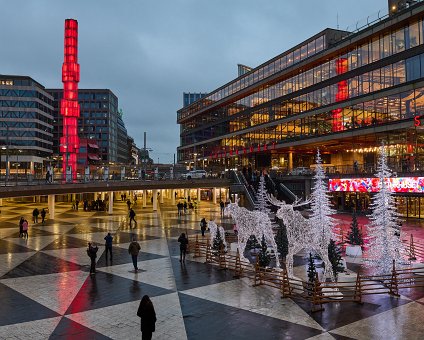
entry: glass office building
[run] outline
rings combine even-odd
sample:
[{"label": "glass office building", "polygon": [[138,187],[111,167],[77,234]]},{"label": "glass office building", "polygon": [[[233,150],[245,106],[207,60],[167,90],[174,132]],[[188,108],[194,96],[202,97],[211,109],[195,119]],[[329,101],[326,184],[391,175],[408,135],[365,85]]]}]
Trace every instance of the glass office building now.
[{"label": "glass office building", "polygon": [[[118,120],[119,116],[118,107],[118,98],[109,89],[79,89],[78,94],[78,99],[80,106],[80,116],[78,120],[79,138],[92,139],[97,140],[99,164],[103,163],[118,162]],[[62,134],[62,117],[59,113],[59,109],[60,101],[63,95],[63,89],[50,89],[46,90],[54,96],[54,115],[55,119],[54,140],[54,154],[59,154],[59,150],[60,138]],[[125,137],[125,145],[126,143],[126,135]]]},{"label": "glass office building", "polygon": [[10,174],[42,175],[43,169],[43,162],[52,154],[53,138],[53,98],[42,85],[30,77],[26,76],[6,75],[0,75],[0,174],[5,176],[7,169]]},{"label": "glass office building", "polygon": [[[378,153],[377,147],[384,141],[388,149],[390,166],[399,173],[424,172],[424,54],[424,3],[420,2],[401,5],[396,11],[355,32],[327,29],[226,84],[194,103],[179,110],[177,114],[177,121],[180,126],[180,145],[178,149],[178,161],[182,163],[202,159],[210,167],[221,167],[230,168],[251,165],[256,168],[264,167],[277,169],[284,174],[297,167],[309,167],[313,165],[317,146],[321,149],[328,172],[337,175],[350,172],[373,173]],[[414,205],[414,214],[424,218],[424,201],[422,197],[404,195],[406,209]]]}]

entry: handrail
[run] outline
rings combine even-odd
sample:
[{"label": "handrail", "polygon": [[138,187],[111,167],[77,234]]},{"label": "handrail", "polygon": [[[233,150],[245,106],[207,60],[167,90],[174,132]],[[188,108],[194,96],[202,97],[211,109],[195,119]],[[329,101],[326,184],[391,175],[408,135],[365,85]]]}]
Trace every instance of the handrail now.
[{"label": "handrail", "polygon": [[280,186],[283,191],[288,195],[290,199],[292,199],[293,202],[296,202],[298,198],[289,188],[282,183],[280,183]]},{"label": "handrail", "polygon": [[252,206],[253,207],[255,207],[257,204],[251,193],[249,189],[249,185],[243,174],[233,170],[234,176],[237,182],[236,184],[243,186],[244,191],[249,202]]}]

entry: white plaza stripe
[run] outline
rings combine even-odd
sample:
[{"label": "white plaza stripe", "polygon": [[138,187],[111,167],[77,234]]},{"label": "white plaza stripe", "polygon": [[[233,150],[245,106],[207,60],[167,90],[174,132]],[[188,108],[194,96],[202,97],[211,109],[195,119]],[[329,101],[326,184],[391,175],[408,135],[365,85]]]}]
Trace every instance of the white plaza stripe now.
[{"label": "white plaza stripe", "polygon": [[[127,303],[101,308],[95,310],[68,315],[68,318],[100,333],[113,339],[136,339],[141,337],[140,324],[140,319],[136,314],[140,301],[134,301]],[[156,330],[153,336],[154,339],[169,340],[174,339],[183,340],[187,339],[184,323],[177,293],[173,293],[151,298],[155,309],[157,319],[156,326]]]},{"label": "white plaza stripe", "polygon": [[56,234],[64,234],[75,227],[74,225],[64,225],[56,224],[56,223],[53,225],[47,225],[43,226],[39,224],[38,225],[33,227],[38,229],[43,230]]},{"label": "white plaza stripe", "polygon": [[119,265],[97,268],[97,270],[116,275],[129,279],[134,280],[170,290],[176,290],[176,286],[171,262],[169,258],[164,258],[160,259],[157,259],[138,262],[138,268],[144,271],[133,273],[133,266],[132,262],[127,264]]},{"label": "white plaza stripe", "polygon": [[73,271],[71,272],[67,272],[44,275],[36,275],[31,277],[31,284],[28,283],[28,277],[15,278],[0,280],[0,282],[17,291],[20,293],[60,314],[64,314],[75,297],[89,274],[87,272],[77,271]]},{"label": "white plaza stripe", "polygon": [[0,339],[20,339],[43,340],[48,339],[52,333],[59,323],[62,318],[61,316],[59,317],[49,318],[45,319],[27,322],[9,325],[4,326],[0,326]]},{"label": "white plaza stripe", "polygon": [[32,251],[28,252],[3,254],[0,254],[0,277],[4,275],[23,262],[36,253]]},{"label": "white plaza stripe", "polygon": [[192,296],[227,305],[233,307],[245,310],[294,323],[321,330],[324,329],[302,309],[290,299],[280,299],[281,294],[278,290],[266,286],[252,287],[252,283],[250,279],[244,278],[210,285],[187,290],[180,292]]},{"label": "white plaza stripe", "polygon": [[375,315],[330,331],[333,333],[357,339],[383,339],[423,339],[423,334],[422,315],[424,315],[424,305],[415,302],[411,302],[406,304]]},{"label": "white plaza stripe", "polygon": [[51,243],[55,240],[61,236],[59,235],[41,236],[31,237],[31,233],[28,239],[18,238],[8,238],[7,241],[12,242],[15,244],[23,246],[37,251],[42,249]]}]

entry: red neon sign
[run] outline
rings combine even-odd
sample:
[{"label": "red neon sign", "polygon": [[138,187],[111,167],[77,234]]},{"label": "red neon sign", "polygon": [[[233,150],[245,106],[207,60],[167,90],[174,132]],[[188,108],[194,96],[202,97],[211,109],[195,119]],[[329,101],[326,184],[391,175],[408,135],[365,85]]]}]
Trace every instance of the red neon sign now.
[{"label": "red neon sign", "polygon": [[[332,131],[334,132],[343,131],[344,127],[343,128],[342,109],[339,108],[332,111]],[[337,83],[337,91],[335,101],[338,102],[348,99],[348,85],[346,80],[343,80]],[[338,75],[348,72],[348,62],[347,58],[340,58],[336,60],[336,72]]]},{"label": "red neon sign", "polygon": [[62,81],[64,85],[63,97],[60,104],[60,112],[63,117],[63,133],[60,139],[60,152],[62,153],[63,165],[63,173],[66,177],[66,167],[71,167],[72,179],[76,179],[77,171],[77,161],[80,145],[80,141],[78,135],[78,118],[80,115],[80,109],[78,101],[78,83],[80,79],[80,67],[78,63],[78,21],[71,19],[65,19],[65,26],[64,55],[64,62],[62,68]]}]

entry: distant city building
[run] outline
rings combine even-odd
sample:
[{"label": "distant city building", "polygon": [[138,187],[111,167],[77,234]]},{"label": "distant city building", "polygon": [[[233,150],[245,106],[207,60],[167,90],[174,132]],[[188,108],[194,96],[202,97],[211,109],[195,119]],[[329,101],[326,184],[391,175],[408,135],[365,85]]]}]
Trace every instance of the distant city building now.
[{"label": "distant city building", "polygon": [[208,94],[206,93],[185,93],[184,91],[183,96],[183,106],[185,107],[206,96]]},{"label": "distant city building", "polygon": [[[118,98],[109,89],[79,89],[78,98],[81,110],[80,117],[78,120],[78,126],[80,138],[92,139],[96,140],[99,147],[98,157],[101,163],[118,162],[127,158],[126,139],[127,141],[126,130],[121,115],[118,111]],[[59,107],[63,92],[63,89],[49,89],[47,90],[54,98],[54,146],[53,150],[54,154],[59,154],[59,142],[62,132],[61,128],[62,124],[61,117],[59,114]],[[124,148],[119,149],[124,155],[118,153],[118,143],[119,138],[124,138],[125,142]],[[118,133],[118,125],[119,127],[119,136]],[[83,160],[79,159],[79,163]]]},{"label": "distant city building", "polygon": [[251,71],[252,69],[253,68],[245,65],[239,64],[237,65],[238,67],[238,76],[241,76]]},{"label": "distant city building", "polygon": [[129,136],[127,138],[128,162],[126,163],[133,165],[139,165],[139,150],[140,150],[136,145],[133,138]]},{"label": "distant city building", "polygon": [[5,174],[7,168],[20,173],[35,174],[41,174],[43,170],[43,163],[48,157],[52,155],[53,137],[53,98],[40,83],[28,76],[6,75],[0,75],[0,156],[1,160],[0,165],[0,170],[1,174]]},{"label": "distant city building", "polygon": [[120,109],[117,115],[117,162],[123,164],[128,164],[129,160],[128,146],[127,141],[128,137],[127,130],[123,121],[123,111],[121,110]]}]

